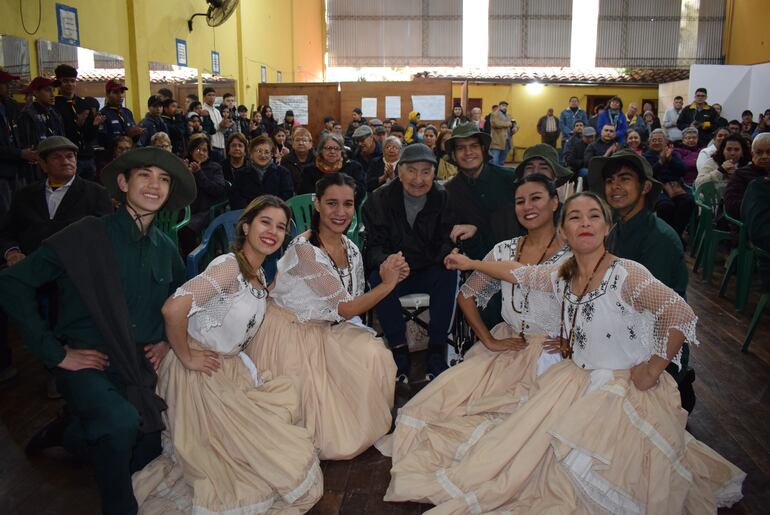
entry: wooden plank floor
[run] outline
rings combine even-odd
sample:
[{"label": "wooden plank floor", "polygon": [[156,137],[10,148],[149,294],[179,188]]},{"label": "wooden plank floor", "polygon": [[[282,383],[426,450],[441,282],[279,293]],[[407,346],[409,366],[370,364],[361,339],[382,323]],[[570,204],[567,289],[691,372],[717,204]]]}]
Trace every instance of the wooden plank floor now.
[{"label": "wooden plank floor", "polygon": [[[742,468],[748,475],[744,488],[744,501],[729,510],[720,510],[726,514],[753,514],[770,513],[770,374],[770,314],[766,315],[754,337],[750,353],[741,354],[740,346],[758,296],[755,291],[749,304],[749,314],[735,314],[731,299],[718,298],[716,284],[705,284],[693,277],[688,294],[689,301],[701,320],[698,333],[702,345],[693,352],[692,362],[697,374],[695,388],[699,400],[687,426],[691,433]],[[99,501],[90,466],[59,452],[31,459],[24,456],[23,447],[29,437],[55,415],[63,403],[45,398],[46,371],[19,344],[18,339],[12,338],[15,362],[20,372],[18,378],[0,388],[0,514],[44,515],[95,514],[99,512]],[[382,498],[389,480],[390,461],[372,448],[354,460],[322,463],[326,494],[310,513],[323,514],[414,514],[424,512],[429,505],[385,503]],[[408,389],[398,389],[397,404],[402,405],[413,392]],[[414,370],[415,379],[421,374],[421,370]]]}]

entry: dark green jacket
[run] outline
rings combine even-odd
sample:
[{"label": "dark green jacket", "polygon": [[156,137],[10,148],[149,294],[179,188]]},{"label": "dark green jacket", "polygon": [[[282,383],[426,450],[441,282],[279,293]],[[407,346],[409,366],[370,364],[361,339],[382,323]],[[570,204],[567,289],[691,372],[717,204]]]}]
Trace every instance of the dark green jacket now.
[{"label": "dark green jacket", "polygon": [[621,258],[631,259],[645,266],[653,276],[684,298],[688,283],[688,273],[681,241],[675,231],[665,222],[657,217],[655,213],[645,207],[641,212],[623,224],[619,222],[615,225],[608,239],[610,252]]},{"label": "dark green jacket", "polygon": [[[53,249],[44,241],[40,248],[15,265],[0,273],[0,305],[17,324],[28,348],[49,367],[55,367],[64,359],[63,343],[75,348],[106,351],[102,344],[102,338]],[[140,347],[163,340],[165,336],[163,317],[160,310],[165,301],[185,279],[184,267],[176,248],[169,238],[153,225],[143,237],[125,208],[103,218],[117,259],[118,272],[125,294],[136,344]],[[36,294],[37,288],[54,281],[58,284],[60,306],[56,325],[52,331],[38,313]],[[90,252],[94,249],[84,248],[82,252]]]},{"label": "dark green jacket", "polygon": [[478,228],[476,235],[463,243],[463,251],[473,259],[482,259],[499,242],[524,234],[516,219],[514,196],[516,177],[512,169],[500,167],[487,163],[477,179],[470,179],[460,172],[444,185],[449,195],[449,205],[457,224],[471,224]]}]

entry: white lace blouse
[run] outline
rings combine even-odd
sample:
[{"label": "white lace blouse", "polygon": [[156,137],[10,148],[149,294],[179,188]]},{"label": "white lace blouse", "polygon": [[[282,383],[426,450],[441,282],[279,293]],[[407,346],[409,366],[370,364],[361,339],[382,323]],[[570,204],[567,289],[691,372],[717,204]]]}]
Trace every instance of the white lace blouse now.
[{"label": "white lace blouse", "polygon": [[[525,308],[535,312],[545,309],[551,309],[553,305],[553,294],[529,289],[526,298],[520,285],[505,281],[501,281],[476,270],[470,276],[460,289],[465,298],[475,297],[477,306],[485,308],[491,297],[502,290],[502,316],[504,321],[519,332]],[[500,242],[485,256],[484,261],[514,261],[521,238],[517,237]],[[540,325],[548,320],[541,318],[531,320],[524,318],[524,334],[547,334],[552,337],[558,336],[559,324]],[[548,259],[544,261],[543,265],[558,265],[571,256],[571,251],[568,246],[564,246]]]},{"label": "white lace blouse", "polygon": [[[192,305],[188,315],[188,332],[190,336],[212,350],[224,354],[237,354],[244,348],[256,333],[265,315],[267,292],[264,288],[255,288],[242,276],[235,255],[230,253],[218,257],[211,262],[204,272],[183,284],[174,294],[174,298],[186,295],[192,296]],[[260,277],[264,285],[264,275]]]},{"label": "white lace blouse", "polygon": [[[525,289],[555,294],[547,297],[552,303],[550,309],[529,310],[525,314],[528,320],[546,327],[559,326],[563,315],[563,337],[573,342],[573,361],[581,368],[619,370],[628,369],[656,355],[667,358],[669,331],[673,329],[680,331],[691,345],[698,344],[695,333],[697,318],[687,303],[672,290],[659,281],[643,266],[631,260],[616,259],[606,271],[599,287],[587,293],[579,304],[578,296],[563,279],[558,278],[559,265],[525,266],[513,272],[516,281]],[[680,365],[680,352],[672,361]]]},{"label": "white lace blouse", "polygon": [[337,322],[345,320],[338,314],[338,305],[343,302],[347,302],[364,293],[365,281],[362,257],[356,245],[342,235],[346,249],[349,266],[345,268],[338,268],[324,250],[311,244],[302,236],[298,236],[292,242],[286,252],[278,262],[274,289],[271,292],[271,297],[278,305],[295,313],[299,321],[318,320]]}]

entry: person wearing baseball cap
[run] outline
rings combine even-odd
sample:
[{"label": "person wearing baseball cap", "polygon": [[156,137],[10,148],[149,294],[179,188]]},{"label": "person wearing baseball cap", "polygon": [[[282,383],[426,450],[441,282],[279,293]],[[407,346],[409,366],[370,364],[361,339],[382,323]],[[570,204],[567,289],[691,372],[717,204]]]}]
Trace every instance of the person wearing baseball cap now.
[{"label": "person wearing baseball cap", "polygon": [[166,123],[161,116],[163,111],[163,101],[159,95],[151,95],[147,102],[148,112],[139,125],[144,131],[140,136],[137,144],[141,147],[149,145],[153,135],[159,132],[169,133],[169,129]]},{"label": "person wearing baseball cap", "polygon": [[[168,351],[161,308],[166,300],[185,279],[185,270],[175,244],[152,223],[158,211],[175,212],[194,201],[196,193],[195,181],[184,163],[171,153],[158,148],[147,147],[128,151],[110,163],[100,175],[108,192],[123,203],[115,213],[102,217],[85,217],[44,241],[40,248],[0,274],[0,305],[17,323],[30,350],[54,371],[68,411],[35,435],[25,448],[30,455],[60,445],[94,464],[103,513],[136,513],[137,507],[130,476],[161,453],[160,433],[164,426],[161,413],[167,406],[155,392],[156,370]],[[55,328],[51,329],[37,311],[36,288],[53,281],[57,283],[61,308]]]},{"label": "person wearing baseball cap", "polygon": [[[662,189],[661,183],[654,178],[652,167],[647,159],[629,150],[621,150],[608,157],[596,157],[591,160],[588,173],[588,183],[590,190],[602,197],[612,209],[617,221],[607,238],[607,248],[613,255],[640,263],[657,279],[685,299],[689,277],[682,242],[675,230],[655,214],[654,208]],[[696,400],[692,384],[695,379],[695,372],[688,367],[689,357],[689,347],[686,343],[682,348],[681,370],[674,366],[666,369],[676,380],[679,388],[682,407],[691,412]]]},{"label": "person wearing baseball cap", "polygon": [[[16,134],[18,147],[24,149],[30,148],[34,149],[40,142],[49,137],[64,135],[64,127],[62,119],[53,107],[55,97],[53,88],[59,85],[58,81],[45,77],[38,76],[33,79],[27,87],[22,90],[23,93],[33,95],[34,101],[22,109],[16,121]],[[22,176],[27,183],[41,179],[44,175],[36,164],[28,164],[23,169]]]},{"label": "person wearing baseball cap", "polygon": [[99,142],[107,151],[111,153],[113,148],[115,139],[119,136],[128,136],[136,143],[145,129],[136,125],[133,113],[127,108],[123,106],[125,96],[125,92],[128,88],[118,81],[111,79],[105,84],[105,105],[100,112],[104,118],[99,135]]},{"label": "person wearing baseball cap", "polygon": [[447,368],[446,359],[446,345],[454,311],[459,280],[457,272],[446,270],[442,261],[454,246],[450,236],[454,221],[447,191],[434,180],[437,161],[434,152],[424,144],[416,143],[403,148],[398,163],[398,178],[373,191],[363,207],[363,218],[367,232],[367,270],[373,270],[369,277],[372,288],[382,282],[378,272],[380,264],[391,254],[402,251],[409,268],[403,272],[408,275],[375,308],[387,341],[393,352],[398,370],[396,380],[401,383],[408,383],[411,365],[407,342],[405,321],[402,315],[399,297],[416,293],[430,294],[430,320],[428,329],[429,341],[426,368],[426,380],[430,381]]},{"label": "person wearing baseball cap", "polygon": [[94,147],[103,118],[98,112],[99,108],[98,101],[92,97],[80,97],[76,93],[78,70],[69,64],[61,64],[55,68],[56,79],[59,83],[59,94],[55,98],[55,109],[63,120],[64,133],[67,138],[79,147],[77,158],[78,175],[86,179],[95,180],[96,176],[95,154]]}]

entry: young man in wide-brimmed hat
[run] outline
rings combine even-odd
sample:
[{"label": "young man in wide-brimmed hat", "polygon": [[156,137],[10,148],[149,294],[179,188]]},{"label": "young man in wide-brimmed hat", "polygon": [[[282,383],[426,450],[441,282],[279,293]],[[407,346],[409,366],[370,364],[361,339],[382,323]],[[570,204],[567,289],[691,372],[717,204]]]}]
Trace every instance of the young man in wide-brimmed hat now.
[{"label": "young man in wide-brimmed hat", "polygon": [[[590,162],[588,176],[589,188],[607,201],[615,214],[616,222],[608,237],[608,250],[616,256],[641,263],[658,279],[681,296],[685,297],[689,277],[681,241],[675,230],[655,214],[654,206],[663,186],[653,176],[652,167],[646,159],[632,151],[621,150],[608,157],[596,157]],[[692,387],[694,372],[688,369],[689,349],[685,343],[681,361],[681,371],[671,364],[668,370],[676,379],[680,389],[683,407],[689,411],[694,407],[695,397]]]},{"label": "young man in wide-brimmed hat", "polygon": [[[184,163],[171,153],[158,148],[141,148],[124,153],[103,170],[101,178],[109,193],[123,204],[113,215],[83,218],[44,241],[40,248],[0,275],[0,304],[16,322],[29,349],[55,372],[59,389],[67,403],[67,413],[44,428],[28,443],[27,451],[32,454],[48,447],[61,446],[93,462],[104,513],[137,513],[130,475],[160,454],[161,413],[166,404],[155,394],[156,368],[167,352],[161,308],[166,299],[185,278],[184,268],[174,243],[152,224],[159,211],[177,211],[195,200],[196,184]],[[56,280],[60,297],[60,315],[54,328],[50,329],[38,313],[35,297],[37,287]]]}]

